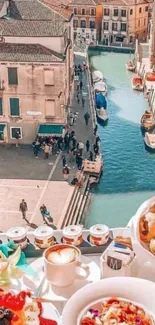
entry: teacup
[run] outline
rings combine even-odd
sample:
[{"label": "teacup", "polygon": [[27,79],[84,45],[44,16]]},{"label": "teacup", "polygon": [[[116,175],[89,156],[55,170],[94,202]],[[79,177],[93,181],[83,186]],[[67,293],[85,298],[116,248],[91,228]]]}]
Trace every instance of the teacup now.
[{"label": "teacup", "polygon": [[[59,287],[65,287],[69,286],[78,278],[87,278],[89,274],[89,266],[80,262],[81,254],[80,250],[76,247],[72,245],[66,244],[57,244],[45,250],[43,257],[44,259],[44,270],[46,279],[53,285]],[[80,267],[85,270],[85,274],[84,276],[79,274],[78,273],[78,267]]]}]

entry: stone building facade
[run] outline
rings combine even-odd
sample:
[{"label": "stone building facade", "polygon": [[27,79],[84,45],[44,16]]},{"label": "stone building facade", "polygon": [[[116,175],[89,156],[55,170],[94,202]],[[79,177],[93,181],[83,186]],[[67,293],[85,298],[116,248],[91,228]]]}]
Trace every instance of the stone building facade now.
[{"label": "stone building facade", "polygon": [[50,134],[60,134],[61,127],[66,123],[66,105],[69,101],[71,93],[71,89],[73,78],[74,63],[73,44],[73,23],[72,19],[73,15],[64,10],[61,14],[47,5],[36,0],[17,0],[9,2],[5,14],[1,15],[0,24],[1,35],[0,42],[0,140],[10,143],[15,143],[15,133],[19,131],[21,143],[32,143],[41,126],[45,133],[50,130]]}]

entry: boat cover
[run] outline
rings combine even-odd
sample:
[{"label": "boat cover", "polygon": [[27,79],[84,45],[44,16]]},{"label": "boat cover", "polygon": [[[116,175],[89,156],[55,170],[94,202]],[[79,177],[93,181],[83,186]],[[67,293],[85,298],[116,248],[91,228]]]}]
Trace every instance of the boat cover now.
[{"label": "boat cover", "polygon": [[103,73],[97,70],[95,70],[94,72],[93,70],[92,76],[94,84],[95,83],[99,81],[102,81],[103,79]]},{"label": "boat cover", "polygon": [[97,82],[96,82],[94,86],[94,89],[101,92],[105,92],[106,90],[106,86],[105,82],[101,81]]},{"label": "boat cover", "polygon": [[107,107],[107,102],[105,96],[101,93],[100,93],[96,95],[96,106],[98,109],[102,108],[106,109]]}]

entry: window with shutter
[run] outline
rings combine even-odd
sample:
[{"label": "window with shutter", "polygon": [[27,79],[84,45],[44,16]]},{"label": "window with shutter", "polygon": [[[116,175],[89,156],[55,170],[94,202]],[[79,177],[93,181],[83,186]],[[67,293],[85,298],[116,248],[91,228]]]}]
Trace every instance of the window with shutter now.
[{"label": "window with shutter", "polygon": [[48,86],[54,86],[54,70],[44,70],[44,84]]},{"label": "window with shutter", "polygon": [[13,116],[19,116],[20,115],[19,104],[19,99],[17,98],[10,98],[10,115]]},{"label": "window with shutter", "polygon": [[54,117],[55,115],[55,100],[46,100],[45,105],[45,116],[48,117]]},{"label": "window with shutter", "polygon": [[3,115],[3,107],[2,98],[0,98],[0,115]]},{"label": "window with shutter", "polygon": [[18,85],[18,81],[17,68],[8,68],[8,84],[11,85]]}]

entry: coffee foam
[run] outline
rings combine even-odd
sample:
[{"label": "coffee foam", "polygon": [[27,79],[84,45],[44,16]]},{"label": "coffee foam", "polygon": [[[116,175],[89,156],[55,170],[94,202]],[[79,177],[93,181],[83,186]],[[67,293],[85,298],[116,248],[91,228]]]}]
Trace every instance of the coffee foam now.
[{"label": "coffee foam", "polygon": [[48,261],[54,264],[66,264],[74,262],[78,257],[79,255],[77,250],[73,248],[60,248],[60,249],[53,251],[52,251],[48,254],[47,259]]}]

